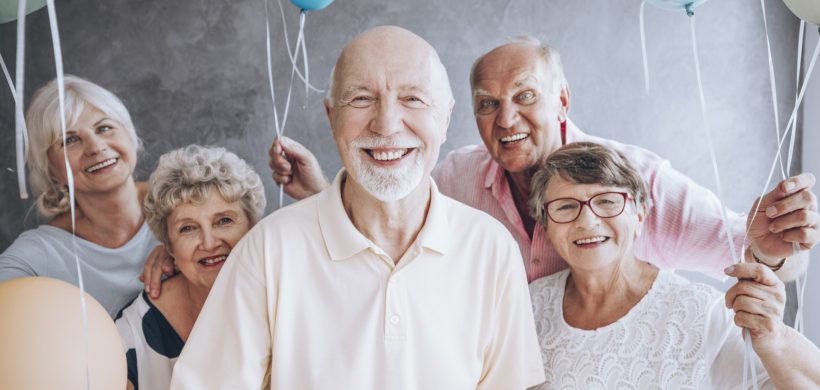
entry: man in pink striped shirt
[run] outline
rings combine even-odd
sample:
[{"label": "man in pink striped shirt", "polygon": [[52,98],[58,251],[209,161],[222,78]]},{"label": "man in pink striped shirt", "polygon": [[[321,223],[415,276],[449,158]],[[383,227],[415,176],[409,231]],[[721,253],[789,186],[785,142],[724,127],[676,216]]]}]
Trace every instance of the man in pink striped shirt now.
[{"label": "man in pink striped shirt", "polygon": [[[665,268],[679,268],[698,271],[720,279],[725,277],[722,270],[733,262],[725,232],[730,230],[735,253],[778,269],[781,279],[789,280],[805,270],[808,260],[806,255],[793,256],[793,243],[797,243],[804,252],[820,241],[820,216],[817,212],[817,200],[811,189],[816,179],[808,172],[785,180],[763,197],[758,214],[752,223],[744,252],[745,217],[732,212],[728,213],[728,226],[723,222],[720,202],[714,194],[672,168],[668,162],[648,150],[584,134],[568,118],[570,103],[569,87],[564,77],[558,53],[548,46],[531,40],[502,45],[481,56],[473,65],[471,80],[475,118],[484,145],[468,146],[452,152],[436,167],[433,176],[441,192],[493,216],[506,226],[518,242],[524,259],[529,282],[568,267],[550,244],[545,233],[528,214],[527,201],[530,195],[529,180],[538,162],[565,143],[583,141],[600,143],[621,151],[627,155],[649,185],[650,208],[642,235],[636,242],[636,255]],[[300,144],[284,138],[273,142],[270,152],[274,181],[283,185],[290,196],[299,199],[319,191],[328,185],[314,156]]]}]

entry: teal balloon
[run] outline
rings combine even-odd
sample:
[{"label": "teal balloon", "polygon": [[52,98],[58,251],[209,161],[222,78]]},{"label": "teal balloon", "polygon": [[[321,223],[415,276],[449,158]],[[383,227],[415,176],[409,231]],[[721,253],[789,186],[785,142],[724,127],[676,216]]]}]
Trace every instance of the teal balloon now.
[{"label": "teal balloon", "polygon": [[[0,24],[10,22],[16,20],[18,15],[18,0],[0,0]],[[46,0],[28,0],[26,6],[26,14],[29,14],[45,6],[46,4]]]},{"label": "teal balloon", "polygon": [[672,10],[684,10],[691,16],[694,12],[694,8],[705,2],[707,0],[646,0],[651,4],[655,6],[663,9]]},{"label": "teal balloon", "polygon": [[294,5],[298,7],[304,11],[311,11],[320,10],[328,6],[334,0],[290,0]]}]

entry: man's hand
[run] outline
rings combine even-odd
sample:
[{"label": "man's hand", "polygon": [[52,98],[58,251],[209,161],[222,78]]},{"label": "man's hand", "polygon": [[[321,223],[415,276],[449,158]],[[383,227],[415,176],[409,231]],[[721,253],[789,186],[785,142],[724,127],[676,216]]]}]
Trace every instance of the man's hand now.
[{"label": "man's hand", "polygon": [[810,173],[803,173],[780,182],[775,188],[760,199],[760,207],[753,206],[747,219],[747,226],[753,253],[761,260],[770,265],[776,264],[781,259],[793,255],[793,243],[799,244],[800,249],[807,250],[811,248],[820,241],[820,216],[817,211],[818,206],[817,197],[810,191],[815,183],[815,177]]},{"label": "man's hand", "polygon": [[160,296],[162,279],[163,275],[171,276],[177,273],[173,259],[163,245],[158,245],[149,255],[145,262],[143,274],[138,277],[145,285],[145,290],[151,298],[155,299]]},{"label": "man's hand", "polygon": [[323,173],[316,157],[302,145],[291,139],[283,136],[274,140],[269,151],[270,160],[269,165],[273,172],[272,177],[277,184],[284,186],[284,192],[297,201],[319,192],[330,185]]}]

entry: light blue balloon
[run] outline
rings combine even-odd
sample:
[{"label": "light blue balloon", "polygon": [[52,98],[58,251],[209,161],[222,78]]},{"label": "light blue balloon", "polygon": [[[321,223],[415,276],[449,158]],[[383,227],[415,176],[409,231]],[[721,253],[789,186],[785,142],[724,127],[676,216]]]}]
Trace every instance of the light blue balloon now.
[{"label": "light blue balloon", "polygon": [[669,10],[685,10],[690,17],[694,14],[694,8],[705,2],[707,0],[647,0],[647,2],[657,7]]},{"label": "light blue balloon", "polygon": [[298,7],[304,11],[309,11],[320,10],[326,7],[335,0],[290,0],[294,5]]},{"label": "light blue balloon", "polygon": [[[16,20],[18,15],[18,0],[0,0],[0,24]],[[28,0],[26,6],[26,15],[41,8],[46,5],[46,0]]]}]

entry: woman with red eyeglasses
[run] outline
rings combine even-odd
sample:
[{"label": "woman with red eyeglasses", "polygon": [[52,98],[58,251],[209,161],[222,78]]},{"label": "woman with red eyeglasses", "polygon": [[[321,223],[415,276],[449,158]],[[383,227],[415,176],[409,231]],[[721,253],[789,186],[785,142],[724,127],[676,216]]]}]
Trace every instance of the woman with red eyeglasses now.
[{"label": "woman with red eyeglasses", "polygon": [[[569,265],[569,269],[535,281],[530,286],[536,324],[547,381],[537,389],[568,388],[707,389],[739,388],[743,385],[744,352],[740,326],[751,331],[757,384],[766,388],[820,388],[820,350],[782,321],[786,289],[770,267],[755,263],[742,263],[727,268],[726,274],[741,280],[724,295],[706,285],[694,283],[635,256],[632,244],[640,234],[648,206],[646,185],[623,155],[602,145],[583,142],[567,145],[550,155],[532,179],[531,214],[546,231],[553,246]],[[750,379],[747,388],[754,386]]]}]

